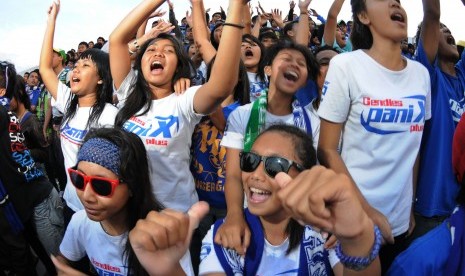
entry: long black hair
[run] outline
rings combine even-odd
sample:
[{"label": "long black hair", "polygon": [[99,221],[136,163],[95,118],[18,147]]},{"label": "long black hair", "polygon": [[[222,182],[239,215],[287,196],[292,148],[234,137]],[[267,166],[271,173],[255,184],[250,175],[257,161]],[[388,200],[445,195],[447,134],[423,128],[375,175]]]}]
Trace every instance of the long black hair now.
[{"label": "long black hair", "polygon": [[[147,82],[142,73],[141,63],[143,55],[149,46],[159,40],[166,39],[171,41],[175,50],[178,60],[177,68],[173,76],[171,84],[174,92],[174,83],[181,78],[187,78],[192,79],[194,73],[193,69],[194,67],[191,60],[187,55],[179,41],[171,35],[165,34],[161,34],[156,38],[149,40],[141,46],[133,67],[138,73],[137,78],[130,93],[126,100],[124,105],[120,110],[116,116],[115,125],[122,126],[126,121],[137,113],[139,116],[147,113],[151,107],[152,93]],[[138,112],[142,110],[139,114]]]},{"label": "long black hair", "polygon": [[353,50],[364,49],[370,49],[373,44],[373,37],[369,27],[363,24],[358,17],[358,15],[367,10],[366,5],[366,0],[351,0],[352,11],[353,15],[353,28],[351,31],[350,41],[352,42]]},{"label": "long black hair", "polygon": [[[249,103],[250,103],[250,94],[249,89],[250,91],[250,86],[245,65],[244,64],[241,60],[239,64],[238,81],[235,86],[234,89],[234,96],[233,94],[234,101],[237,101],[242,105]],[[206,79],[209,80],[213,66],[214,63],[216,59],[216,55],[210,62],[207,66]]]},{"label": "long black hair", "polygon": [[[112,103],[113,89],[112,77],[110,72],[109,57],[107,53],[97,49],[89,48],[80,55],[79,59],[83,60],[87,59],[92,61],[95,65],[97,69],[97,72],[102,82],[101,84],[97,84],[96,100],[92,108],[92,110],[87,121],[86,130],[96,123],[100,117],[107,103]],[[64,124],[75,116],[78,108],[78,95],[71,94],[70,98],[68,100],[69,106],[64,115],[62,124]]]},{"label": "long black hair", "polygon": [[31,104],[29,96],[26,91],[25,88],[25,84],[24,79],[21,75],[16,75],[16,81],[14,90],[12,96],[17,102],[21,102],[27,110],[30,110]]},{"label": "long black hair", "polygon": [[[92,138],[102,138],[107,140],[114,144],[119,148],[120,158],[121,162],[119,168],[120,173],[119,177],[126,183],[131,194],[126,204],[127,218],[126,224],[129,230],[133,229],[139,219],[145,219],[148,213],[153,210],[157,211],[161,211],[164,207],[153,195],[146,149],[140,138],[136,135],[118,128],[102,128],[98,129],[91,129],[85,138],[83,144],[88,140]],[[128,239],[126,242],[123,259],[127,261],[127,266],[133,275],[148,275],[140,264],[132,248]]]},{"label": "long black hair", "polygon": [[[266,133],[275,132],[291,140],[295,151],[295,155],[299,158],[304,169],[309,169],[316,165],[316,152],[313,146],[313,141],[312,137],[302,130],[292,125],[282,124],[274,124],[265,130],[257,137],[256,142],[258,138]],[[304,227],[291,217],[286,228],[285,233],[289,235],[289,247],[285,253],[288,254],[294,249],[298,247],[300,244],[304,230]]]}]

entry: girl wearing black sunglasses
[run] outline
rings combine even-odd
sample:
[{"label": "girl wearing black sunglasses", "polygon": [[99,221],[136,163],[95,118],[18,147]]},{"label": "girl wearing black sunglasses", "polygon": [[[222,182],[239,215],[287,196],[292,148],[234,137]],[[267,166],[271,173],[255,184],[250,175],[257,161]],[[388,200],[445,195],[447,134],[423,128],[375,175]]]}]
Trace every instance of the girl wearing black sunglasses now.
[{"label": "girl wearing black sunglasses", "polygon": [[[294,126],[276,125],[263,132],[256,140],[251,149],[252,155],[242,154],[242,176],[249,206],[246,210],[246,220],[253,233],[254,238],[245,255],[241,256],[231,247],[218,245],[213,242],[213,234],[224,220],[219,220],[210,230],[203,242],[200,270],[199,275],[330,275],[332,270],[337,275],[379,275],[380,268],[377,256],[381,245],[381,234],[363,210],[348,177],[318,166],[313,167],[316,163],[311,137]],[[188,242],[189,235],[180,235],[166,231],[172,225],[192,231],[199,219],[206,211],[204,206],[197,206],[186,215],[179,213],[166,214],[153,212],[130,233],[131,244],[140,260],[152,260],[158,258],[166,258],[167,263],[174,263],[183,252],[182,244]],[[319,234],[319,229],[332,233],[341,241],[335,250],[325,250],[324,245],[325,235]],[[159,267],[148,261],[142,265],[155,276],[161,274]],[[162,238],[169,241],[162,244],[156,241]],[[311,169],[300,172],[300,168]]]},{"label": "girl wearing black sunglasses", "polygon": [[[304,169],[309,169],[317,163],[311,137],[296,127],[287,125],[274,125],[261,133],[255,141],[250,152],[241,152],[240,163],[242,174],[242,181],[248,206],[245,212],[245,218],[254,238],[244,256],[240,256],[234,249],[214,243],[212,237],[224,220],[217,221],[204,239],[202,252],[206,252],[202,259],[199,270],[201,276],[217,273],[247,272],[246,275],[277,275],[285,272],[300,275],[314,275],[317,270],[319,275],[331,274],[331,269],[339,276],[344,270],[334,249],[327,251],[324,247],[325,238],[313,228],[309,226],[302,226],[309,222],[318,227],[330,230],[343,240],[342,246],[345,253],[348,248],[346,242],[352,238],[348,234],[351,230],[364,232],[368,237],[362,239],[368,249],[365,253],[356,249],[363,257],[369,252],[374,240],[373,233],[374,226],[363,211],[356,198],[352,215],[360,214],[360,216],[351,218],[338,216],[354,206],[350,203],[345,210],[341,209],[340,202],[336,199],[327,210],[332,212],[326,217],[315,212],[320,206],[316,206],[318,201],[333,198],[317,198],[317,191],[325,191],[320,185],[333,185],[327,176],[334,173],[326,171],[320,174],[314,171],[325,171],[321,167],[305,173],[312,181],[291,185],[283,191],[277,178],[298,178]],[[362,273],[373,275],[379,267],[377,262]],[[338,229],[332,228],[331,223],[338,226]],[[351,224],[359,222],[360,217],[360,224],[356,226]],[[314,219],[310,216],[314,212]]]},{"label": "girl wearing black sunglasses", "polygon": [[[77,212],[73,215],[60,247],[60,260],[71,265],[87,255],[96,271],[101,275],[107,273],[119,271],[118,275],[146,275],[129,243],[128,236],[129,231],[135,227],[137,221],[146,217],[151,210],[160,211],[164,208],[157,200],[152,197],[151,184],[146,152],[144,145],[137,135],[115,128],[104,128],[89,131],[79,152],[77,165],[68,171],[70,178],[85,209]],[[191,272],[190,257],[187,253],[181,261],[181,265],[187,273]]]}]

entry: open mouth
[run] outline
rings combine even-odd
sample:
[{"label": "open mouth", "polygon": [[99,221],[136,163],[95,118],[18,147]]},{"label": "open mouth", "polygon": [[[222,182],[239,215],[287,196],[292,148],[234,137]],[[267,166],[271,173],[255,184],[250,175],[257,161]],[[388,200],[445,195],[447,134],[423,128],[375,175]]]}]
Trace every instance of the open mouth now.
[{"label": "open mouth", "polygon": [[253,57],[253,52],[250,50],[246,50],[245,52],[245,56],[248,57]]},{"label": "open mouth", "polygon": [[286,79],[293,82],[297,81],[299,77],[299,75],[294,71],[288,70],[290,71],[286,71],[284,74],[285,79]]},{"label": "open mouth", "polygon": [[158,61],[154,61],[151,65],[150,69],[151,71],[156,70],[160,70],[160,71],[164,69],[163,65]]},{"label": "open mouth", "polygon": [[77,83],[80,82],[80,79],[76,77],[73,77],[72,80],[73,83]]},{"label": "open mouth", "polygon": [[249,201],[256,203],[260,203],[263,202],[271,196],[271,192],[253,187],[250,187],[249,190],[250,192]]},{"label": "open mouth", "polygon": [[395,13],[391,15],[391,20],[396,21],[403,23],[405,22],[405,20],[404,16],[400,13]]}]

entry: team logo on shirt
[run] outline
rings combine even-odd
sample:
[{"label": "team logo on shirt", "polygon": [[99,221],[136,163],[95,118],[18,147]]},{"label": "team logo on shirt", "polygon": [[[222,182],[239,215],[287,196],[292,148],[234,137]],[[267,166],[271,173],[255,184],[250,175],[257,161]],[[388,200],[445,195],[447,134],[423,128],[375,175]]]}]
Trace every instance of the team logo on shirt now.
[{"label": "team logo on shirt", "polygon": [[[452,111],[453,120],[457,123],[459,122],[461,117],[465,110],[465,98],[460,99],[462,100],[456,101],[454,99],[450,99],[449,104],[450,102],[451,113]],[[465,92],[464,93],[465,95]]]},{"label": "team logo on shirt", "polygon": [[128,120],[124,125],[124,129],[146,139],[142,141],[144,141],[146,145],[168,146],[168,139],[172,138],[179,130],[179,117],[171,115],[167,117],[156,116],[152,119],[147,121],[143,121],[137,117],[133,117]]},{"label": "team logo on shirt", "polygon": [[65,139],[72,143],[77,145],[81,145],[84,138],[87,133],[87,130],[83,130],[70,127],[68,123],[67,123],[61,128],[61,132],[60,135]]},{"label": "team logo on shirt", "polygon": [[415,95],[413,96],[406,97],[399,99],[375,99],[368,97],[363,97],[363,104],[365,107],[360,116],[361,125],[368,131],[376,134],[385,135],[406,132],[422,132],[424,126],[426,111],[425,107],[426,101],[426,97],[423,95]]}]

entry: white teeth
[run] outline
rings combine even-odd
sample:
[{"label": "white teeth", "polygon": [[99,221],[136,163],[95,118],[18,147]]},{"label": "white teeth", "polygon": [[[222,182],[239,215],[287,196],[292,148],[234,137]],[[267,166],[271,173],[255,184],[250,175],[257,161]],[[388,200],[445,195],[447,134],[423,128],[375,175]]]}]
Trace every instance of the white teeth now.
[{"label": "white teeth", "polygon": [[75,77],[73,77],[72,80],[74,81],[78,81],[79,79]]},{"label": "white teeth", "polygon": [[270,194],[270,192],[259,189],[252,187],[250,187],[250,191],[253,193],[260,194]]},{"label": "white teeth", "polygon": [[291,76],[295,78],[296,79],[298,79],[298,74],[294,71],[286,71],[286,74]]},{"label": "white teeth", "polygon": [[159,61],[155,61],[151,64],[153,65],[157,65],[157,64],[161,65],[161,62]]}]

